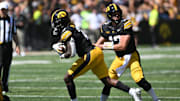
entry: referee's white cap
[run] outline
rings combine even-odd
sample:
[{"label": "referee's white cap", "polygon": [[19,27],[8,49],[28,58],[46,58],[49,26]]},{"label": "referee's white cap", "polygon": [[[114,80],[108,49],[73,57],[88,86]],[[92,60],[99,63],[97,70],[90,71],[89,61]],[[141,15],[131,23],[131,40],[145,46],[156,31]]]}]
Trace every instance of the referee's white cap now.
[{"label": "referee's white cap", "polygon": [[0,2],[0,9],[8,9],[8,3],[4,1],[5,2]]}]

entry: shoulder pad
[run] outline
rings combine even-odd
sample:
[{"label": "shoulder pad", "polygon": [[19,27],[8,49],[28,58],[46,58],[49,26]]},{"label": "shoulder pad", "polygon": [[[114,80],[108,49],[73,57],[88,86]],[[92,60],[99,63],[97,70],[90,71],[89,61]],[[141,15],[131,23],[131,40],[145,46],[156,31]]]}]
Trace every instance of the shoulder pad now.
[{"label": "shoulder pad", "polygon": [[65,29],[65,30],[69,30],[73,32],[75,29],[75,25],[73,24],[69,24]]},{"label": "shoulder pad", "polygon": [[75,28],[75,25],[73,24],[68,25],[72,28]]},{"label": "shoulder pad", "polygon": [[103,24],[100,30],[100,32],[101,36],[102,36],[107,39],[109,34],[111,33],[108,27],[108,24]]},{"label": "shoulder pad", "polygon": [[125,19],[124,22],[124,30],[131,28],[132,28],[133,25],[131,20],[129,19]]},{"label": "shoulder pad", "polygon": [[107,31],[109,26],[111,22],[109,21],[108,21],[104,23],[101,28],[101,32],[103,32]]},{"label": "shoulder pad", "polygon": [[109,25],[111,22],[112,21],[107,21],[102,25]]}]

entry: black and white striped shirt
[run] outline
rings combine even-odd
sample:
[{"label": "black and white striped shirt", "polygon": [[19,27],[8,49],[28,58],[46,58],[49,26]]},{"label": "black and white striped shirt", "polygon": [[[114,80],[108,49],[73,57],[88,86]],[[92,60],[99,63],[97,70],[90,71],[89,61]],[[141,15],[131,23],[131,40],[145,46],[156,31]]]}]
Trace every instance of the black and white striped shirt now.
[{"label": "black and white striped shirt", "polygon": [[9,17],[9,16],[5,18],[0,18],[0,44],[5,43],[12,42],[13,33],[14,34],[16,34],[16,29],[15,22],[13,18],[14,17]]}]

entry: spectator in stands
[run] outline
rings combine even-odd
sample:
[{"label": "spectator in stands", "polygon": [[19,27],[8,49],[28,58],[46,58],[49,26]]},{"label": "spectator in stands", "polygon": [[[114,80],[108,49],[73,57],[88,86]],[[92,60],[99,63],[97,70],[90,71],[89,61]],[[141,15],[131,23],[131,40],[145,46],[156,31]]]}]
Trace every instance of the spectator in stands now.
[{"label": "spectator in stands", "polygon": [[90,40],[94,43],[95,43],[99,37],[101,35],[99,33],[100,27],[106,20],[104,16],[100,13],[96,10],[98,9],[93,8],[92,11],[88,17],[87,20],[89,23],[89,32],[93,38]]},{"label": "spectator in stands", "polygon": [[24,41],[24,37],[25,39],[24,34],[25,34],[24,31],[25,20],[26,20],[24,16],[24,15],[21,14],[21,10],[20,6],[16,6],[14,12],[14,18],[16,22],[17,31],[17,35],[19,39],[19,43],[21,50],[20,56],[21,54],[21,56],[25,56]]},{"label": "spectator in stands", "polygon": [[[32,43],[31,42],[36,39],[33,38],[33,32],[31,32],[29,31],[36,30],[44,30],[42,29],[32,29],[34,25],[33,24],[38,22],[33,22],[33,16],[34,12],[39,5],[43,5],[42,10],[43,8],[42,15],[45,13],[47,14],[44,16],[46,18],[42,20],[48,20],[50,16],[50,12],[54,9],[57,8],[66,9],[70,14],[71,12],[73,16],[74,15],[72,11],[70,10],[73,10],[76,5],[77,7],[81,13],[82,21],[82,25],[81,27],[85,30],[89,30],[89,28],[91,28],[85,19],[89,15],[87,14],[92,12],[86,9],[88,8],[89,10],[90,6],[92,11],[92,8],[98,7],[99,8],[95,10],[99,10],[100,4],[104,5],[105,7],[108,3],[113,2],[119,4],[123,11],[123,14],[132,16],[134,18],[139,21],[141,21],[141,18],[149,19],[149,15],[151,10],[151,6],[155,3],[158,7],[159,19],[166,19],[171,20],[180,18],[180,7],[178,7],[178,4],[180,4],[180,0],[49,0],[51,1],[47,0],[0,0],[1,1],[7,1],[12,5],[19,5],[21,9],[22,14],[28,19],[26,22],[28,24],[25,24],[25,34],[26,34],[25,38],[26,42],[25,41],[27,50],[31,50],[32,47],[34,47]],[[37,15],[41,13],[36,12]],[[79,5],[80,3],[81,7]],[[39,17],[37,16],[36,16],[37,18]],[[39,21],[41,20],[36,20]]]},{"label": "spectator in stands", "polygon": [[77,29],[81,29],[82,16],[81,18],[80,13],[80,9],[76,6],[75,5],[72,9],[73,14],[72,15],[70,18],[72,22],[73,20],[73,22],[76,26]]},{"label": "spectator in stands", "polygon": [[149,16],[149,21],[150,31],[152,42],[152,47],[155,48],[157,47],[156,36],[157,36],[155,30],[155,28],[158,22],[158,7],[155,3],[152,7],[152,11],[151,9]]}]

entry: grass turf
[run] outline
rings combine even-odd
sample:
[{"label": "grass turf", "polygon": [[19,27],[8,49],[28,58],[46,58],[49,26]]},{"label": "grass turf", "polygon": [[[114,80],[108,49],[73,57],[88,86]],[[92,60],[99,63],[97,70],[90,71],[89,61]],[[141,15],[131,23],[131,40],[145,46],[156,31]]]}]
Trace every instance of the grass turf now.
[{"label": "grass turf", "polygon": [[[9,81],[9,86],[10,92],[6,94],[10,97],[11,101],[66,101],[70,100],[64,83],[63,78],[67,71],[67,70],[71,65],[78,57],[75,57],[71,59],[66,60],[62,60],[55,54],[51,52],[47,52],[47,54],[29,54],[24,57],[19,57],[21,56],[14,57],[11,69]],[[156,49],[149,48],[143,47],[138,48],[142,58],[141,61],[146,79],[151,83],[158,97],[163,101],[180,101],[180,80],[179,82],[180,74],[180,46],[176,46],[174,47],[160,47]],[[103,85],[91,71],[88,71],[85,75],[81,76],[75,80],[77,91],[79,101],[99,101],[101,92]],[[128,94],[113,88],[111,91],[111,95],[108,101],[133,101],[131,97]],[[120,80],[131,87],[138,87],[131,78],[128,68],[123,75],[119,80]],[[114,57],[114,52],[110,51],[104,51],[106,63],[109,67]],[[142,96],[144,101],[152,101],[151,97],[142,89]]]}]

